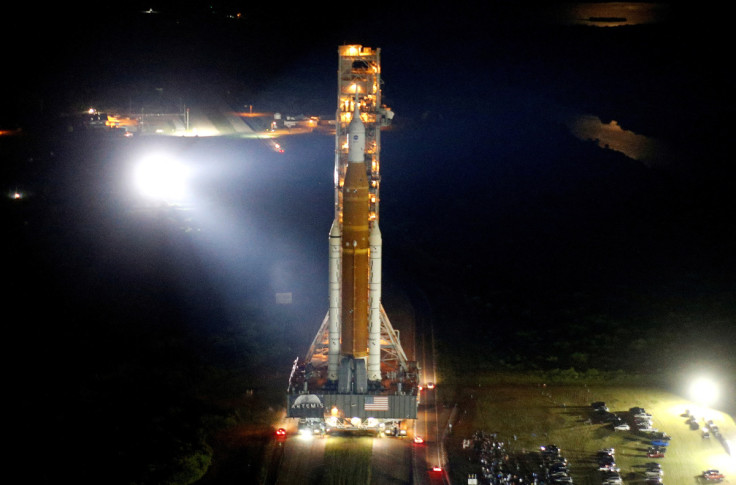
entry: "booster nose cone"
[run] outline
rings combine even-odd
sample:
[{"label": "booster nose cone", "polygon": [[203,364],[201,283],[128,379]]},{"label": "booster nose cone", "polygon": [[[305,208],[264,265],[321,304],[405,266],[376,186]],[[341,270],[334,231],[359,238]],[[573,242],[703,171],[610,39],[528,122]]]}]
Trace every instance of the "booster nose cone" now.
[{"label": "booster nose cone", "polygon": [[360,108],[358,100],[356,95],[354,114],[348,127],[348,162],[364,162],[365,142],[365,127],[360,117]]}]

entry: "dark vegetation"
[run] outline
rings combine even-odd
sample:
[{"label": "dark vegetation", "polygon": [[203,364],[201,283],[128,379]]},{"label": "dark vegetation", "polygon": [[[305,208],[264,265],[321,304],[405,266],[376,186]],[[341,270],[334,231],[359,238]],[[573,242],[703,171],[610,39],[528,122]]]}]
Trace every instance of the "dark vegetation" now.
[{"label": "dark vegetation", "polygon": [[[221,479],[258,476],[263,443],[270,439],[283,385],[293,351],[284,345],[282,315],[259,308],[253,300],[243,301],[236,321],[225,317],[221,295],[216,295],[188,234],[186,214],[169,208],[136,208],[105,183],[120,175],[121,141],[97,134],[57,137],[47,146],[27,135],[1,140],[9,161],[4,167],[4,181],[22,179],[25,200],[2,200],[2,214],[8,246],[5,269],[12,286],[6,294],[6,337],[14,349],[8,386],[15,411],[12,425],[18,466],[32,471],[34,483],[54,483],[70,473],[78,483],[193,483],[209,472]],[[225,458],[236,452],[238,470],[227,467]]]},{"label": "dark vegetation", "polygon": [[[722,213],[718,207],[703,208],[701,195],[689,191],[687,182],[665,173],[647,170],[624,157],[582,144],[561,132],[555,135],[566,158],[555,159],[542,138],[523,138],[530,156],[523,156],[523,167],[487,168],[458,144],[458,162],[433,175],[447,188],[421,186],[428,199],[439,193],[458,197],[442,197],[442,204],[430,213],[420,204],[416,208],[395,207],[384,201],[385,213],[399,221],[423,221],[419,235],[403,224],[384,223],[384,234],[403,270],[426,291],[446,368],[454,370],[453,377],[474,379],[478,371],[535,371],[595,378],[614,372],[629,376],[643,374],[666,380],[695,368],[721,370],[723,376],[734,375],[730,355],[733,350],[734,284],[729,274],[735,263],[721,239],[732,240],[733,234],[720,232],[728,223],[706,228],[685,206]],[[461,166],[472,165],[465,179]]]}]

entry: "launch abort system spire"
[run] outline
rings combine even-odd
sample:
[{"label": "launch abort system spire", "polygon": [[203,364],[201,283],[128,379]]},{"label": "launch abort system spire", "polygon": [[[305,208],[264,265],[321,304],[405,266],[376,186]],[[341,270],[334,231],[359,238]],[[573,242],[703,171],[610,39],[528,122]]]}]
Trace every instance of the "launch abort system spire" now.
[{"label": "launch abort system spire", "polygon": [[289,383],[287,416],[308,421],[313,429],[397,429],[402,421],[416,418],[418,369],[416,363],[407,359],[396,330],[392,326],[381,303],[382,241],[379,225],[380,155],[380,129],[390,124],[394,114],[382,104],[380,50],[356,45],[339,46],[338,88],[336,122],[334,183],[334,218],[329,235],[329,310],[303,361],[297,359]]}]

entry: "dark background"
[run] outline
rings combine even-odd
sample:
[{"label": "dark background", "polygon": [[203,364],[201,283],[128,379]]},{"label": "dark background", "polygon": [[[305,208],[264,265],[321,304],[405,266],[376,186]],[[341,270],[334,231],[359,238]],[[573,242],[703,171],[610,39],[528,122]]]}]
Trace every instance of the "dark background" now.
[{"label": "dark background", "polygon": [[[385,302],[389,313],[408,304],[430,311],[444,361],[458,377],[472,377],[472,370],[602,370],[655,376],[668,385],[701,371],[712,372],[725,384],[721,405],[732,404],[736,308],[731,140],[734,106],[728,75],[727,29],[713,13],[672,6],[664,23],[606,29],[550,23],[547,3],[487,2],[437,8],[404,4],[367,13],[302,6],[284,8],[219,3],[200,6],[142,5],[10,9],[3,19],[4,68],[1,129],[22,128],[22,135],[1,138],[4,189],[24,188],[29,198],[2,202],[6,236],[6,277],[13,283],[6,304],[7,382],[18,416],[20,448],[29,468],[41,460],[40,483],[83,457],[90,465],[78,479],[91,482],[108,473],[151,481],[172,473],[173,458],[204,447],[213,432],[234,423],[268,423],[268,409],[278,404],[292,360],[305,351],[326,311],[327,237],[332,215],[333,138],[324,134],[286,137],[282,155],[257,140],[121,139],[67,131],[64,115],[96,104],[110,108],[201,106],[216,98],[236,111],[251,103],[259,110],[324,115],[334,113],[337,45],[350,42],[381,48],[385,102],[397,113],[393,128],[383,133],[381,222],[384,241]],[[134,159],[151,149],[168,149],[201,169],[196,185],[201,203],[188,210],[139,206],[122,184]],[[559,118],[568,114],[591,114],[668,145],[668,153],[655,167],[573,137]],[[274,292],[292,291],[294,305],[273,305]],[[242,462],[258,467],[257,451]],[[139,13],[152,6],[158,15]]]}]

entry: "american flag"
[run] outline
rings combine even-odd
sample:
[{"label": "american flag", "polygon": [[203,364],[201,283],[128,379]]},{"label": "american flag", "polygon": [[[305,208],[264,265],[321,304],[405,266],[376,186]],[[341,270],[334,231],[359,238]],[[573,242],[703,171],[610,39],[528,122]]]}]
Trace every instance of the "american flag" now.
[{"label": "american flag", "polygon": [[388,396],[366,396],[364,409],[367,411],[388,411],[389,407]]}]

